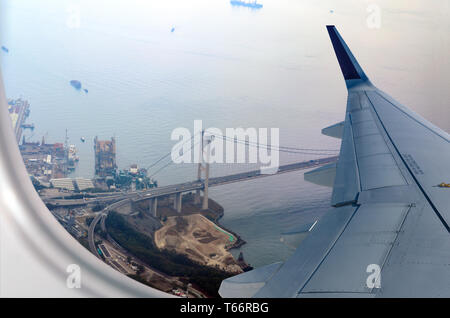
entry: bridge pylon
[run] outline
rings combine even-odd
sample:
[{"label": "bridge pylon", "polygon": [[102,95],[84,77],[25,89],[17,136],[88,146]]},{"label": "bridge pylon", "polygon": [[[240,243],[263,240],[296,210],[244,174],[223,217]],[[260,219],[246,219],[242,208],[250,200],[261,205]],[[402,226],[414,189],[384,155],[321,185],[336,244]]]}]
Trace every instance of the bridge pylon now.
[{"label": "bridge pylon", "polygon": [[[205,138],[204,134],[204,130],[202,130],[201,135],[201,144],[199,157],[198,172],[198,181],[203,181],[204,186],[203,187],[203,192],[202,209],[204,210],[208,209],[208,198],[209,176],[209,169],[210,169],[209,165],[210,145],[211,141],[209,138]],[[200,204],[201,194],[201,190],[196,190],[194,201],[195,204]],[[206,155],[207,157],[205,162],[204,157],[205,147],[206,149]],[[204,172],[204,180],[202,175]]]},{"label": "bridge pylon", "polygon": [[183,193],[179,192],[174,195],[174,209],[179,213],[181,213],[182,207],[182,194]]},{"label": "bridge pylon", "polygon": [[157,216],[157,197],[149,199],[149,211],[152,216],[156,218]]}]

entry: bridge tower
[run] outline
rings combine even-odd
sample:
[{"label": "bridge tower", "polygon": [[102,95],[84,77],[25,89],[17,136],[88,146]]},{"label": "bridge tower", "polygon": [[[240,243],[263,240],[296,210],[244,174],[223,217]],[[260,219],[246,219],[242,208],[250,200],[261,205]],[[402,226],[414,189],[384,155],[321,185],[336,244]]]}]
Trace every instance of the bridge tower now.
[{"label": "bridge tower", "polygon": [[174,195],[174,209],[179,213],[181,213],[182,205],[182,194],[183,193],[179,192]]},{"label": "bridge tower", "polygon": [[[204,180],[202,208],[204,210],[208,209],[208,198],[209,176],[209,162],[210,148],[211,138],[205,138],[204,134],[204,130],[202,130],[201,135],[201,142],[199,158],[198,171],[198,181],[202,181],[202,175],[204,172]],[[200,198],[201,190],[197,190],[194,203],[199,204],[200,202]],[[204,160],[204,151],[206,147],[206,163]]]},{"label": "bridge tower", "polygon": [[156,197],[149,199],[149,210],[150,214],[154,216],[156,219],[157,215],[157,197]]}]

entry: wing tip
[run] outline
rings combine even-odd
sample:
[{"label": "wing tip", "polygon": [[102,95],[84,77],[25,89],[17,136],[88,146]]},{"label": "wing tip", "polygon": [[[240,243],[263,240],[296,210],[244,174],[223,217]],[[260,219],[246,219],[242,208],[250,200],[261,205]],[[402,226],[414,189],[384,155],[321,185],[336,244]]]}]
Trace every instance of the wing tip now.
[{"label": "wing tip", "polygon": [[327,30],[335,52],[337,58],[343,75],[346,81],[353,80],[359,80],[366,81],[367,77],[343,39],[340,35],[335,25],[326,25]]}]

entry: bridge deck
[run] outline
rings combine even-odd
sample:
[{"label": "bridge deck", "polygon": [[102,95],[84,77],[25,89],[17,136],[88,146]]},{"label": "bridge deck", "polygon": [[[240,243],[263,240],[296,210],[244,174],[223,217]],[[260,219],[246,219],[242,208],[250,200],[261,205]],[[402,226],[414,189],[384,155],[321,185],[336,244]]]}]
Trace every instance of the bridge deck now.
[{"label": "bridge deck", "polygon": [[[58,206],[63,206],[80,205],[90,203],[118,201],[128,198],[134,201],[139,201],[148,199],[182,192],[188,192],[204,188],[204,182],[199,180],[171,185],[140,191],[130,192],[102,198],[92,198],[88,200],[76,199],[78,200],[46,200],[46,203]],[[258,178],[271,176],[289,172],[308,169],[338,161],[338,156],[324,158],[290,164],[280,166],[277,172],[272,174],[262,174],[260,170],[255,170],[226,176],[209,178],[209,187],[211,187],[238,182],[246,181]]]}]

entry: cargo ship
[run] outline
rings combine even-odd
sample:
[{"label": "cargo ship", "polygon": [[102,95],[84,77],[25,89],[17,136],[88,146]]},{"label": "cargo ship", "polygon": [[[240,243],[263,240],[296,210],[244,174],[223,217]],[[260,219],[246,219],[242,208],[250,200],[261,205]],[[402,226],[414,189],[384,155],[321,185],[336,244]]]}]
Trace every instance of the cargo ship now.
[{"label": "cargo ship", "polygon": [[75,168],[76,163],[79,161],[79,157],[77,155],[77,150],[75,146],[76,145],[70,145],[68,149],[67,159],[67,165],[69,170],[74,170]]},{"label": "cargo ship", "polygon": [[81,82],[77,80],[71,80],[70,83],[70,85],[74,87],[75,89],[80,90],[82,86]]}]

